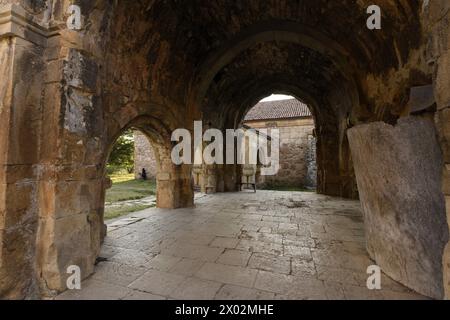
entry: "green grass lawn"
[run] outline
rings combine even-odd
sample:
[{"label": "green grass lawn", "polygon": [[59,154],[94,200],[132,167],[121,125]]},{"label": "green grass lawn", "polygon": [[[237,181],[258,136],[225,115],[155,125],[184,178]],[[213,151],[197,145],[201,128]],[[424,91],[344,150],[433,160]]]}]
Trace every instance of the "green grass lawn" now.
[{"label": "green grass lawn", "polygon": [[151,180],[135,180],[133,174],[118,174],[110,176],[110,177],[113,182],[112,188],[108,189],[106,193],[106,203],[112,203],[125,201],[132,200],[138,200],[156,194],[156,182]]},{"label": "green grass lawn", "polygon": [[106,207],[104,216],[105,220],[113,219],[134,212],[144,210],[153,206],[140,204],[130,205],[125,205],[121,206],[120,203],[125,201],[142,199],[156,194],[156,182],[149,180],[146,181],[142,180],[135,180],[134,175],[132,174],[114,174],[110,176],[113,183],[112,187],[106,191],[106,198],[105,200],[107,204],[117,204],[113,207]]}]

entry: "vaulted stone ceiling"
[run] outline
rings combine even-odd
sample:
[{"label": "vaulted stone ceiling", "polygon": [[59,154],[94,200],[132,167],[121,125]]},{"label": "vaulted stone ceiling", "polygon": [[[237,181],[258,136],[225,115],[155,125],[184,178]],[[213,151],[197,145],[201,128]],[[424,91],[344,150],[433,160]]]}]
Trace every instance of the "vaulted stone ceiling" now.
[{"label": "vaulted stone ceiling", "polygon": [[[240,121],[247,110],[253,106],[259,99],[274,92],[279,91],[295,95],[303,100],[307,100],[312,107],[317,119],[324,122],[327,116],[329,121],[337,117],[338,113],[345,113],[350,106],[348,101],[341,110],[334,110],[342,101],[330,101],[333,92],[345,86],[345,79],[330,58],[319,54],[313,50],[292,43],[271,41],[258,44],[242,53],[216,75],[210,85],[203,110],[210,117],[217,117],[222,120],[221,125],[236,126],[236,120]],[[346,90],[341,90],[341,98],[348,97]]]},{"label": "vaulted stone ceiling", "polygon": [[[73,0],[53,0],[50,12],[44,6],[51,1],[0,0],[0,8],[10,8],[10,15],[22,14],[14,30],[3,34],[0,56],[5,61],[3,86],[6,97],[2,111],[0,142],[0,179],[4,184],[0,214],[2,218],[0,258],[5,262],[0,270],[0,281],[6,279],[3,291],[9,297],[33,297],[46,291],[64,289],[65,265],[82,263],[87,275],[91,273],[104,235],[103,222],[104,168],[112,143],[127,128],[134,126],[146,133],[160,148],[162,174],[158,181],[159,206],[168,208],[192,206],[191,168],[174,166],[170,158],[170,133],[177,128],[191,128],[194,120],[212,121],[219,126],[236,126],[250,106],[262,97],[273,92],[293,94],[310,105],[316,117],[318,128],[318,192],[330,195],[353,196],[356,189],[346,129],[381,120],[391,123],[408,114],[409,89],[413,86],[434,84],[436,98],[437,116],[447,168],[449,162],[448,99],[448,1],[390,0],[241,0],[237,1],[221,0],[78,0],[83,17],[82,30],[66,30],[67,8]],[[373,4],[381,5],[383,15],[382,30],[370,30],[366,27],[367,7]],[[408,204],[411,196],[401,194],[404,186],[394,182],[394,195],[405,196]],[[223,173],[211,171],[219,179],[233,178],[231,168]],[[423,229],[423,236],[442,236],[432,227]],[[436,266],[447,265],[450,248],[448,244],[443,265],[441,259],[433,260]],[[398,209],[399,217],[411,218],[407,205]],[[437,165],[431,180],[440,189],[437,180],[442,165]],[[374,176],[381,187],[388,184],[375,168]],[[355,151],[364,154],[360,165],[367,167],[364,160],[373,161],[361,147]],[[374,202],[374,208],[386,207],[385,198]],[[446,169],[444,186],[448,204],[448,174]],[[417,245],[399,246],[400,254]],[[442,281],[435,277],[439,297]],[[404,141],[419,135],[406,133]],[[411,177],[403,166],[398,172]],[[379,228],[373,227],[374,232],[384,238]],[[439,225],[445,225],[441,211]],[[446,267],[444,282],[450,277]],[[423,159],[429,159],[429,153],[422,153]],[[398,228],[400,239],[406,233]],[[419,253],[428,253],[428,245]],[[370,145],[361,140],[360,146]],[[396,168],[397,161],[388,167]]]},{"label": "vaulted stone ceiling", "polygon": [[[230,68],[229,64],[241,59],[242,63],[252,54],[246,50],[261,50],[280,52],[277,58],[267,53],[264,58],[260,54],[261,68],[266,69],[274,63],[271,59],[285,57],[284,68],[278,67],[279,75],[292,73],[298,63],[297,59],[303,51],[311,57],[315,72],[334,65],[333,76],[321,73],[329,81],[322,81],[320,77],[300,78],[306,87],[316,86],[310,95],[315,95],[329,84],[339,82],[337,70],[345,70],[344,78],[354,86],[353,98],[359,109],[352,115],[355,120],[391,120],[402,111],[397,106],[406,100],[408,86],[424,84],[430,81],[422,52],[416,51],[423,43],[420,22],[420,1],[375,1],[383,7],[383,31],[371,31],[366,28],[367,9],[374,1],[357,1],[351,0],[329,1],[173,1],[125,1],[112,4],[102,1],[84,1],[83,11],[96,15],[102,15],[102,19],[92,19],[98,22],[89,26],[87,33],[92,32],[100,41],[100,49],[107,49],[111,66],[106,68],[105,79],[112,80],[123,90],[140,88],[140,96],[144,97],[146,90],[152,95],[146,98],[161,103],[183,105],[196,113],[211,86],[217,85],[214,80],[223,77]],[[383,92],[392,81],[400,82],[399,91]],[[117,67],[118,63],[124,67],[132,68],[136,71],[126,75]],[[402,70],[404,66],[413,61],[415,66],[415,72]],[[239,79],[246,82],[252,75],[247,73]]]}]

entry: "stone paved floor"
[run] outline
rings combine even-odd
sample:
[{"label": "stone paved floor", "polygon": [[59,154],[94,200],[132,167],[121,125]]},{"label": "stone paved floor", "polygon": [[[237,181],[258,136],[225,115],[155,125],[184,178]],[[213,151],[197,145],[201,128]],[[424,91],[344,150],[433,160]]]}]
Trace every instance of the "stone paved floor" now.
[{"label": "stone paved floor", "polygon": [[82,283],[82,291],[66,291],[56,299],[250,299],[420,299],[423,298],[386,277],[382,278],[383,291],[369,291],[366,287],[367,267],[373,264],[364,248],[364,236],[362,218],[358,202],[333,198],[309,193],[259,191],[255,194],[249,193],[218,194],[199,197],[196,201],[196,208],[173,210],[149,209],[111,223],[101,256],[108,260],[98,264],[95,274]]}]

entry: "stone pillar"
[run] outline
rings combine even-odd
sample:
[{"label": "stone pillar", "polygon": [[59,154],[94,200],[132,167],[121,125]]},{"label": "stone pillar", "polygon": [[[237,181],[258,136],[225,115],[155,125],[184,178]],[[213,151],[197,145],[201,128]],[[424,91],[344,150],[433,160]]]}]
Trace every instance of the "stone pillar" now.
[{"label": "stone pillar", "polygon": [[[446,105],[441,103],[436,118],[437,125],[439,129],[439,133],[441,142],[441,146],[444,157],[444,161],[442,181],[442,188],[445,198],[446,206],[447,222],[450,229],[450,89],[443,91],[448,94],[447,101],[447,107],[441,107]],[[444,284],[446,292],[446,298],[450,300],[450,241],[447,245],[443,259],[444,275]],[[449,50],[447,66],[443,65],[443,69],[447,68],[447,85],[450,83],[450,52]],[[444,79],[438,78],[439,81],[444,81]]]},{"label": "stone pillar", "polygon": [[307,168],[305,187],[312,189],[316,189],[317,187],[317,143],[316,139],[312,133],[307,136],[307,154],[306,158]]},{"label": "stone pillar", "polygon": [[203,173],[202,166],[200,165],[193,165],[192,174],[193,178],[194,188],[197,188],[201,190],[202,178]]},{"label": "stone pillar", "polygon": [[317,193],[333,196],[342,196],[342,186],[340,173],[339,169],[340,165],[339,156],[339,143],[337,130],[330,128],[323,128],[323,127],[318,130],[317,143]]},{"label": "stone pillar", "polygon": [[14,5],[1,5],[0,12],[0,94],[0,298],[17,299],[28,297],[35,298],[39,296],[39,287],[35,262],[37,254],[36,239],[39,217],[39,204],[37,200],[40,170],[40,160],[42,121],[44,110],[42,102],[46,65],[43,58],[47,30],[37,23],[31,28],[27,28],[27,13],[21,7]]},{"label": "stone pillar", "polygon": [[66,270],[69,265],[81,266],[83,278],[91,273],[100,244],[103,227],[101,212],[103,205],[100,191],[103,180],[99,174],[98,155],[104,151],[100,147],[102,123],[86,111],[96,110],[93,102],[96,89],[95,63],[75,49],[77,41],[70,41],[70,48],[62,45],[60,32],[48,25],[43,7],[38,6],[25,10],[19,5],[2,5],[0,28],[0,65],[2,76],[0,87],[0,181],[1,185],[0,198],[0,298],[37,298],[44,294],[65,289]]},{"label": "stone pillar", "polygon": [[357,199],[359,198],[358,190],[356,180],[350,148],[347,136],[345,135],[341,143],[340,147],[339,162],[340,166],[339,167],[341,186],[341,196],[346,198]]},{"label": "stone pillar", "polygon": [[216,165],[208,165],[204,164],[202,167],[203,169],[203,173],[202,175],[203,181],[201,185],[201,192],[203,193],[210,194],[218,192],[217,186],[218,184],[218,169]]},{"label": "stone pillar", "polygon": [[[429,61],[435,66],[434,79],[435,95],[437,107],[436,124],[439,132],[441,148],[444,156],[443,177],[442,182],[446,203],[447,222],[450,228],[450,29],[449,25],[450,15],[450,2],[445,0],[439,0],[437,1],[431,1],[426,8],[426,15],[429,31],[426,33],[429,35],[427,57]],[[445,252],[443,260],[444,276],[444,286],[447,299],[450,299],[450,243],[448,243]]]},{"label": "stone pillar", "polygon": [[395,127],[382,123],[375,123],[353,127],[347,132],[351,148],[364,216],[368,251],[371,256],[387,275],[410,288],[424,295],[439,299],[444,296],[442,265],[442,255],[449,238],[445,210],[444,198],[441,191],[442,156],[433,121],[426,118],[410,117],[400,119]]},{"label": "stone pillar", "polygon": [[238,183],[240,180],[241,166],[236,164],[234,165],[223,165],[223,176],[224,192],[234,192],[238,191]]},{"label": "stone pillar", "polygon": [[167,209],[184,208],[193,206],[193,193],[191,171],[188,166],[181,166],[170,172],[162,172],[157,174],[157,207]]}]

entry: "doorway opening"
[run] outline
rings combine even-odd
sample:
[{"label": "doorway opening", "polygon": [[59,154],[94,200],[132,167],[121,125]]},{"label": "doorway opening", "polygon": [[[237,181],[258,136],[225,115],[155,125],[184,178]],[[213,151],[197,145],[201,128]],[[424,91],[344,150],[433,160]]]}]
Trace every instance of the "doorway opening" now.
[{"label": "doorway opening", "polygon": [[248,111],[242,122],[242,126],[245,130],[251,129],[257,132],[269,132],[275,129],[279,132],[279,171],[274,175],[267,176],[261,175],[260,164],[255,168],[253,173],[248,166],[243,169],[242,175],[243,183],[248,182],[255,183],[257,188],[265,190],[292,191],[315,191],[317,186],[317,176],[315,122],[312,114],[308,106],[293,96],[285,95],[272,94],[259,102]]},{"label": "doorway opening", "polygon": [[134,212],[145,210],[156,206],[156,175],[157,165],[152,146],[148,138],[139,130],[129,129],[124,132],[116,141],[112,149],[106,166],[107,184],[107,189],[105,193],[105,210],[104,217],[105,221],[118,218]]}]

